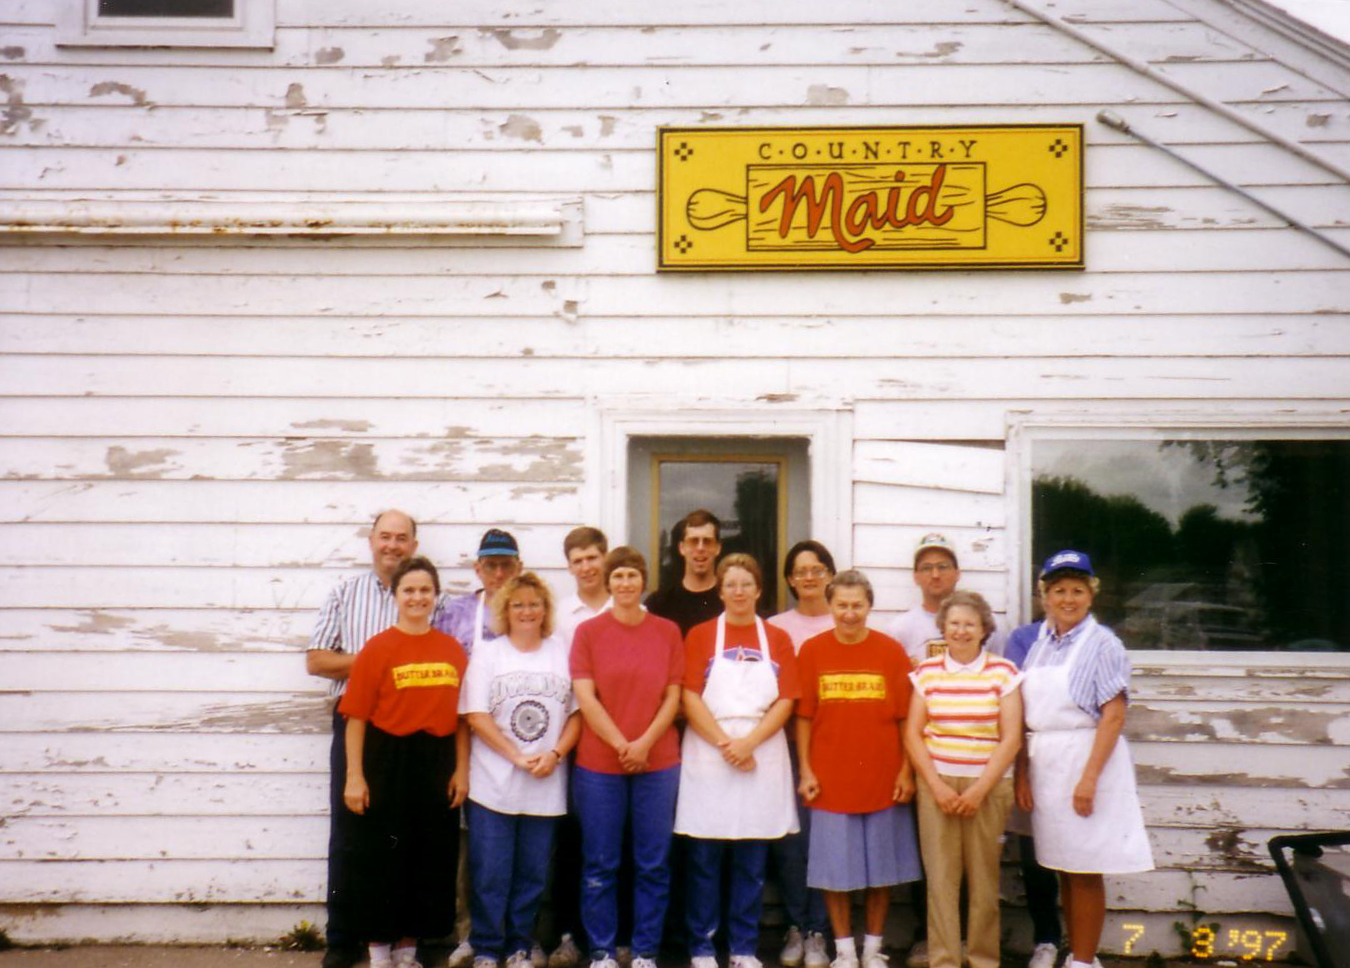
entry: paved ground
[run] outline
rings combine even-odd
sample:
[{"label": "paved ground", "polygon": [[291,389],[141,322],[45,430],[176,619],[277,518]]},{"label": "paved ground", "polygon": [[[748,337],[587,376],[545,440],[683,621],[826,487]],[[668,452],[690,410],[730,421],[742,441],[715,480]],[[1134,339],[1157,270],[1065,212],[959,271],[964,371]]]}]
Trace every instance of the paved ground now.
[{"label": "paved ground", "polygon": [[[0,968],[318,968],[321,958],[318,952],[292,952],[266,947],[243,948],[207,946],[112,946],[91,945],[47,948],[18,948],[0,952]],[[1106,959],[1104,968],[1145,968],[1144,959]],[[446,951],[428,951],[427,967],[444,966]],[[1003,968],[1025,968],[1024,956],[1008,955]],[[904,965],[899,952],[892,952],[892,965]],[[1180,963],[1167,961],[1168,968],[1176,968]],[[1247,966],[1259,966],[1260,962],[1243,962]],[[668,968],[683,968],[673,962]],[[777,968],[769,962],[765,968]]]}]

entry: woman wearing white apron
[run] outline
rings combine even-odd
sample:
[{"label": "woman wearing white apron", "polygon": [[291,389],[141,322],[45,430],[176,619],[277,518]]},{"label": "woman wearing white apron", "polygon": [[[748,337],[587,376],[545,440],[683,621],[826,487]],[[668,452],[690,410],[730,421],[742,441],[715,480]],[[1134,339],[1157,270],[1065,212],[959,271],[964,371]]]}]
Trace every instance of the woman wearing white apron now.
[{"label": "woman wearing white apron", "polygon": [[1122,734],[1131,664],[1120,640],[1089,614],[1099,584],[1086,553],[1065,550],[1049,557],[1041,571],[1040,585],[1046,620],[1024,663],[1023,698],[1029,745],[1016,777],[1018,804],[1031,813],[1038,860],[1044,867],[1060,871],[1062,904],[1069,935],[1071,968],[1093,966],[1105,916],[1104,874],[1136,873],[1154,869],[1136,788],[1132,760]]},{"label": "woman wearing white apron", "polygon": [[717,571],[719,593],[726,610],[719,618],[692,628],[687,639],[683,705],[689,724],[684,736],[675,832],[689,837],[687,852],[687,886],[686,917],[693,968],[716,968],[713,937],[720,921],[722,868],[729,863],[728,944],[733,968],[760,968],[756,958],[768,842],[799,829],[789,756],[783,730],[798,695],[794,651],[788,634],[767,625],[754,613],[762,588],[761,570],[752,557],[734,553],[721,562]]}]

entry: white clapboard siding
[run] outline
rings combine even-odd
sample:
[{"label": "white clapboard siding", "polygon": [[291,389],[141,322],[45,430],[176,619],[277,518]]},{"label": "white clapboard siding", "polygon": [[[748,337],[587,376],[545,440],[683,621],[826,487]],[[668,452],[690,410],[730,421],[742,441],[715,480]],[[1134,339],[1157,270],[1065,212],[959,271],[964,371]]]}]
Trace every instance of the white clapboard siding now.
[{"label": "white clapboard siding", "polygon": [[[8,141],[13,145],[115,147],[133,143],[141,147],[243,148],[362,150],[378,149],[438,150],[450,142],[465,150],[491,150],[499,153],[616,150],[653,150],[656,127],[761,126],[811,125],[828,127],[998,123],[1007,119],[1007,108],[979,105],[957,108],[947,105],[848,105],[785,108],[774,104],[753,105],[731,111],[677,106],[650,109],[619,107],[589,110],[550,107],[476,111],[448,106],[376,111],[342,108],[156,105],[153,111],[135,110],[101,99],[85,99],[69,104],[50,104],[39,108],[42,124],[16,123]],[[1176,146],[1261,143],[1263,139],[1250,128],[1172,96],[1170,100],[1155,99],[1146,104],[1118,96],[1091,105],[1045,102],[1018,108],[1022,123],[1084,124],[1090,151],[1109,146],[1138,147],[1138,140],[1095,122],[1096,110],[1108,107],[1154,138]],[[1344,152],[1350,120],[1336,112],[1333,102],[1311,100],[1233,105],[1234,109],[1285,137],[1317,146],[1319,151]],[[1244,178],[1279,177],[1282,164],[1272,171],[1242,173]]]},{"label": "white clapboard siding", "polygon": [[[1270,377],[1267,361],[1250,358],[1158,358],[1131,360],[1099,358],[930,360],[921,365],[878,366],[879,360],[763,361],[689,360],[638,368],[607,360],[570,361],[534,359],[515,361],[472,387],[485,396],[501,396],[518,387],[530,396],[561,395],[572,390],[569,381],[584,379],[593,390],[619,398],[663,395],[668,399],[707,400],[707,385],[733,385],[736,403],[775,399],[839,402],[845,388],[882,398],[913,399],[962,395],[1009,398],[1033,395],[1046,400],[1070,400],[1093,396],[1142,399],[1161,396],[1204,400],[1216,395],[1230,395]],[[405,396],[434,397],[447,376],[469,379],[484,366],[472,360],[256,360],[242,367],[237,360],[198,357],[179,359],[167,373],[160,357],[50,357],[38,362],[0,369],[0,378],[12,384],[10,392],[26,396],[86,394],[104,396],[140,396],[144,390],[165,398],[181,398],[205,390],[224,396],[326,396],[346,381],[401,380]],[[1345,360],[1327,356],[1300,360],[1300,384],[1289,397],[1307,399],[1339,396],[1347,387]],[[432,484],[405,480],[388,483],[415,492],[418,488],[506,491],[494,483]],[[156,386],[147,385],[158,372],[162,377]],[[561,484],[538,485],[554,492]]]},{"label": "white clapboard siding", "polygon": [[[1230,227],[1223,235],[1212,233],[1216,245],[1186,263],[1180,259],[1195,249],[1193,233],[1169,228],[1098,233],[1090,237],[1090,255],[1103,263],[1095,272],[1106,276],[1114,271],[1176,273],[1200,271],[1280,271],[1341,268],[1345,257],[1315,237],[1288,230]],[[286,275],[285,266],[276,259],[276,246],[241,241],[227,248],[190,245],[169,256],[157,247],[74,245],[57,249],[30,244],[7,249],[4,272],[66,273],[72,280],[126,274],[264,276]],[[381,319],[374,323],[383,340],[414,330],[419,340],[411,355],[449,344],[463,349],[466,334],[473,333],[473,355],[517,355],[527,348],[533,352],[632,354],[620,328],[598,332],[551,317],[521,317],[485,332],[458,320],[437,321],[435,327],[414,319]],[[377,247],[329,247],[323,275],[468,276],[501,269],[501,257],[486,246],[480,251],[381,244]],[[555,273],[560,277],[600,272],[606,275],[642,276],[651,273],[654,257],[651,239],[643,235],[590,233],[583,248],[540,248],[533,253],[530,274]],[[223,350],[231,345],[258,351],[280,344],[289,352],[324,352],[325,345],[357,344],[366,353],[389,350],[389,344],[370,345],[369,329],[339,329],[302,317],[289,320],[283,330],[241,317],[225,333],[215,332]],[[84,316],[61,322],[47,316],[39,330],[36,319],[18,317],[0,333],[0,345],[23,345],[32,353],[47,345],[126,347],[117,331],[105,331],[111,319],[103,315],[95,329]],[[1326,235],[1347,245],[1350,229],[1329,229]],[[313,330],[315,342],[299,342],[306,324]],[[715,346],[693,346],[692,353],[712,353]],[[189,341],[196,331],[187,328],[177,338]],[[736,351],[753,349],[733,344]]]},{"label": "white clapboard siding", "polygon": [[[611,500],[612,422],[638,412],[744,413],[746,434],[759,434],[781,414],[830,413],[851,431],[838,448],[839,558],[873,577],[878,625],[917,601],[910,550],[926,531],[943,530],[960,550],[964,583],[990,599],[1002,627],[1021,616],[1008,574],[1026,557],[1009,481],[1008,425],[1023,413],[1263,425],[1286,413],[1332,428],[1350,420],[1350,262],[1273,214],[1094,118],[1102,107],[1287,212],[1350,244],[1350,190],[1335,173],[1271,143],[1260,127],[1300,142],[1332,164],[1350,165],[1346,71],[1231,8],[1188,0],[1035,0],[1046,12],[1240,112],[1259,128],[1238,124],[1002,0],[632,4],[628,0],[278,1],[274,50],[59,47],[53,27],[61,0],[0,3],[5,112],[0,121],[1,204],[214,199],[272,205],[449,197],[519,202],[581,197],[580,245],[561,248],[539,238],[371,239],[0,239],[0,782],[9,808],[0,835],[0,926],[15,940],[274,938],[301,919],[322,920],[331,708],[326,682],[303,671],[315,609],[338,579],[366,567],[371,516],[393,505],[417,515],[421,545],[456,594],[473,587],[470,557],[483,527],[510,526],[529,565],[564,592],[561,537]],[[656,127],[978,124],[1083,124],[1087,271],[656,274]],[[1350,671],[1312,659],[1136,653],[1128,729],[1159,871],[1110,881],[1106,952],[1180,951],[1175,921],[1285,932],[1290,908],[1263,849],[1275,832],[1333,827],[1350,807]],[[1013,942],[1029,942],[1022,917],[1006,919]],[[1009,864],[1006,896],[1021,892]]]},{"label": "white clapboard siding", "polygon": [[[57,608],[185,607],[316,609],[321,606],[336,578],[327,570],[292,568],[203,567],[182,565],[162,567],[104,567],[80,565],[58,569],[54,572],[73,584],[67,588],[53,587],[53,570],[41,568],[16,568],[0,573],[0,595],[11,601],[29,602],[40,601]],[[479,586],[469,570],[448,571],[441,584],[446,590],[463,595]],[[541,576],[556,586],[566,573],[561,570],[540,569]]]},{"label": "white clapboard siding", "polygon": [[542,438],[406,440],[369,437],[359,440],[307,437],[282,439],[198,440],[175,438],[102,438],[46,444],[26,441],[20,446],[0,442],[0,461],[5,461],[11,478],[123,479],[320,480],[384,479],[410,481],[580,481],[582,456],[578,441]]},{"label": "white clapboard siding", "polygon": [[[573,438],[583,435],[586,424],[585,404],[575,396],[552,399],[468,399],[452,395],[420,400],[374,396],[368,388],[364,395],[315,398],[264,397],[246,402],[194,395],[192,401],[171,408],[151,398],[102,399],[76,398],[0,398],[0,425],[14,429],[11,435],[22,438],[95,436],[114,439],[134,431],[147,436],[228,437],[288,437],[359,438],[398,435],[410,438],[431,438],[442,441],[516,435],[526,427],[532,435]],[[371,515],[391,502],[371,488]],[[427,513],[419,509],[415,515],[420,519]]]},{"label": "white clapboard siding", "polygon": [[96,779],[109,774],[154,774],[164,772],[215,774],[325,774],[328,768],[329,740],[327,733],[236,733],[228,745],[222,744],[218,734],[191,734],[164,732],[7,732],[0,748],[0,774],[33,774],[57,772],[91,775]]},{"label": "white clapboard siding", "polygon": [[305,775],[271,774],[112,773],[103,775],[12,774],[5,778],[12,805],[6,813],[21,816],[97,815],[102,816],[315,816],[327,810],[329,785],[326,773]]},{"label": "white clapboard siding", "polygon": [[326,523],[342,527],[370,522],[376,512],[389,507],[407,508],[418,520],[468,522],[490,526],[501,522],[574,523],[579,515],[576,484],[434,483],[361,479],[335,489],[330,483],[307,481],[267,481],[238,486],[229,482],[195,481],[146,481],[24,482],[0,481],[0,522],[34,521],[69,522],[91,521],[148,522]]},{"label": "white clapboard siding", "polygon": [[[808,306],[815,314],[865,315],[929,313],[936,316],[996,315],[1011,299],[1035,316],[1060,311],[1118,314],[1345,312],[1348,269],[1233,276],[1220,272],[1193,272],[1164,287],[1156,275],[1123,271],[1112,275],[1047,273],[1005,274],[997,291],[959,283],[971,277],[962,273],[863,274],[847,291],[822,288],[817,273],[729,274],[712,294],[699,287],[691,276],[552,278],[534,276],[400,279],[396,295],[360,276],[297,278],[135,275],[136,286],[105,291],[101,307],[116,315],[146,311],[175,316],[198,315],[205,304],[215,311],[204,315],[266,315],[272,313],[325,316],[378,314],[382,305],[408,316],[621,315],[635,305],[661,306],[662,315],[783,315]],[[74,314],[89,311],[86,293],[68,287],[63,276],[32,273],[26,278],[0,275],[0,313],[38,311]],[[11,359],[2,374],[12,393],[22,392],[23,378],[37,379],[32,368]],[[273,360],[258,360],[253,372],[264,373]],[[475,385],[455,388],[468,396],[477,396]],[[1346,192],[1346,212],[1350,219],[1350,191]],[[412,369],[425,361],[406,360]],[[527,358],[521,366],[541,363]]]},{"label": "white clapboard siding", "polygon": [[[1225,356],[1270,358],[1350,353],[1350,333],[1335,315],[1234,314],[1091,317],[1091,339],[1066,339],[1064,316],[958,317],[937,328],[926,315],[828,316],[805,324],[792,317],[648,317],[635,327],[630,317],[586,317],[568,325],[556,319],[518,318],[495,325],[472,348],[475,359],[531,358],[668,359],[766,358],[803,355],[834,360],[888,354],[903,358],[1099,356],[1102,340],[1128,340],[1141,356],[1213,356],[1215,339],[1222,341]],[[126,316],[13,316],[0,323],[0,343],[36,356],[94,352],[111,357],[146,353],[208,357],[227,350],[280,357],[449,357],[483,326],[475,319],[353,317],[339,321],[292,317],[281,327],[268,317],[233,317],[212,321]],[[530,436],[515,438],[524,428],[500,402],[459,400],[454,416],[473,420],[473,426],[427,426],[427,417],[409,407],[405,419],[418,422],[409,436],[434,439],[407,441],[392,422],[286,419],[279,400],[255,401],[285,434],[283,441],[263,439],[240,424],[219,425],[222,436],[237,438],[240,461],[284,460],[284,453],[320,441],[359,437],[383,447],[399,446],[421,463],[432,457],[467,470],[474,455],[520,449],[510,456],[519,465],[535,450],[579,446],[567,437],[582,437],[583,426],[558,419],[571,410],[571,401],[550,402],[551,415],[531,415]],[[107,420],[108,431],[69,447],[146,449],[211,448],[213,441],[185,442],[182,424],[164,423],[158,434],[147,419],[124,422],[141,437],[119,437]],[[26,467],[44,467],[51,475],[88,466],[73,452],[41,453],[45,445],[25,419],[22,448],[4,454],[18,477]],[[1143,233],[1115,233],[1111,236],[1146,250],[1149,238]],[[1272,241],[1250,232],[1253,251]],[[164,437],[164,443],[146,444],[144,437]],[[40,420],[47,414],[31,412],[23,418]],[[79,401],[61,401],[63,407],[79,406]],[[1318,242],[1318,252],[1336,253]],[[113,405],[104,400],[85,409]],[[0,408],[19,406],[0,400]]]},{"label": "white clapboard siding", "polygon": [[231,817],[183,817],[167,822],[161,817],[48,817],[15,819],[0,831],[0,863],[21,860],[62,861],[145,860],[265,860],[322,858],[326,855],[328,826],[310,817]]},{"label": "white clapboard siding", "polygon": [[[295,568],[338,568],[353,571],[369,566],[370,558],[366,524],[345,530],[325,525],[270,525],[247,527],[224,523],[179,525],[170,530],[140,525],[99,522],[78,524],[36,523],[15,524],[6,529],[7,542],[0,544],[0,566],[56,566],[69,563],[72,548],[78,548],[88,564],[115,566],[164,566],[168,565],[254,567],[285,564]],[[484,528],[467,524],[421,524],[418,531],[419,553],[430,558],[440,569],[469,568]],[[570,527],[559,525],[537,525],[513,526],[512,532],[521,547],[522,558],[532,568],[561,568],[563,539]]]}]

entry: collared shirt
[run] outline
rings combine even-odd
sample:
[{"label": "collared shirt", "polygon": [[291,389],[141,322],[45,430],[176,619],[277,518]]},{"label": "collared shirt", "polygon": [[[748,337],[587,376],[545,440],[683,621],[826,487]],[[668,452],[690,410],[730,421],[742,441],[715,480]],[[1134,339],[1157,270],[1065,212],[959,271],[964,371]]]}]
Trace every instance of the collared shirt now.
[{"label": "collared shirt", "polygon": [[[484,589],[480,589],[472,593],[451,600],[433,623],[437,628],[452,636],[459,642],[466,653],[471,656],[475,643],[475,618]],[[498,637],[491,629],[491,609],[489,603],[484,603],[481,634],[478,638],[485,642]]]},{"label": "collared shirt", "polygon": [[962,664],[955,660],[947,650],[919,664],[909,677],[924,701],[927,721],[923,731],[925,745],[939,774],[955,776],[980,776],[999,743],[1001,732],[1000,711],[1002,699],[1018,688],[1022,675],[1014,664],[981,648],[971,662]]},{"label": "collared shirt", "polygon": [[576,629],[582,622],[594,617],[612,608],[613,604],[612,598],[608,598],[599,609],[595,609],[585,603],[578,594],[573,593],[559,603],[556,609],[554,620],[554,631],[570,648]]},{"label": "collared shirt", "polygon": [[[323,604],[307,647],[308,650],[323,650],[356,654],[372,638],[395,624],[398,617],[397,603],[391,590],[382,584],[374,570],[342,580],[332,589]],[[346,678],[330,680],[329,696],[340,696],[346,689]],[[448,600],[448,596],[441,594],[432,617],[433,625]]]},{"label": "collared shirt", "polygon": [[1109,629],[1099,624],[1091,614],[1063,635],[1058,635],[1049,619],[1042,623],[1039,634],[1022,665],[1024,670],[1064,665],[1072,651],[1071,646],[1081,640],[1082,647],[1069,675],[1069,694],[1075,704],[1095,720],[1100,720],[1102,705],[1124,692],[1127,699],[1131,667],[1128,655],[1119,638]]}]

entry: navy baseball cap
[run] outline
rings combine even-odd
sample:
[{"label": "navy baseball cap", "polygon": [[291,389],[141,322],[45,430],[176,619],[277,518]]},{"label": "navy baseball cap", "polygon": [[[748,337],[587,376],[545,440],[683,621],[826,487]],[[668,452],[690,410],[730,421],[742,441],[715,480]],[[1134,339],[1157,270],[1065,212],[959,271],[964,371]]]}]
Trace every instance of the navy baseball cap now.
[{"label": "navy baseball cap", "polygon": [[1047,558],[1040,572],[1040,578],[1044,579],[1056,572],[1070,570],[1083,573],[1089,576],[1095,575],[1089,556],[1085,553],[1074,550],[1064,550],[1056,553]]},{"label": "navy baseball cap", "polygon": [[515,538],[508,532],[496,528],[486,531],[482,537],[477,554],[479,558],[494,556],[519,556],[519,548]]}]

